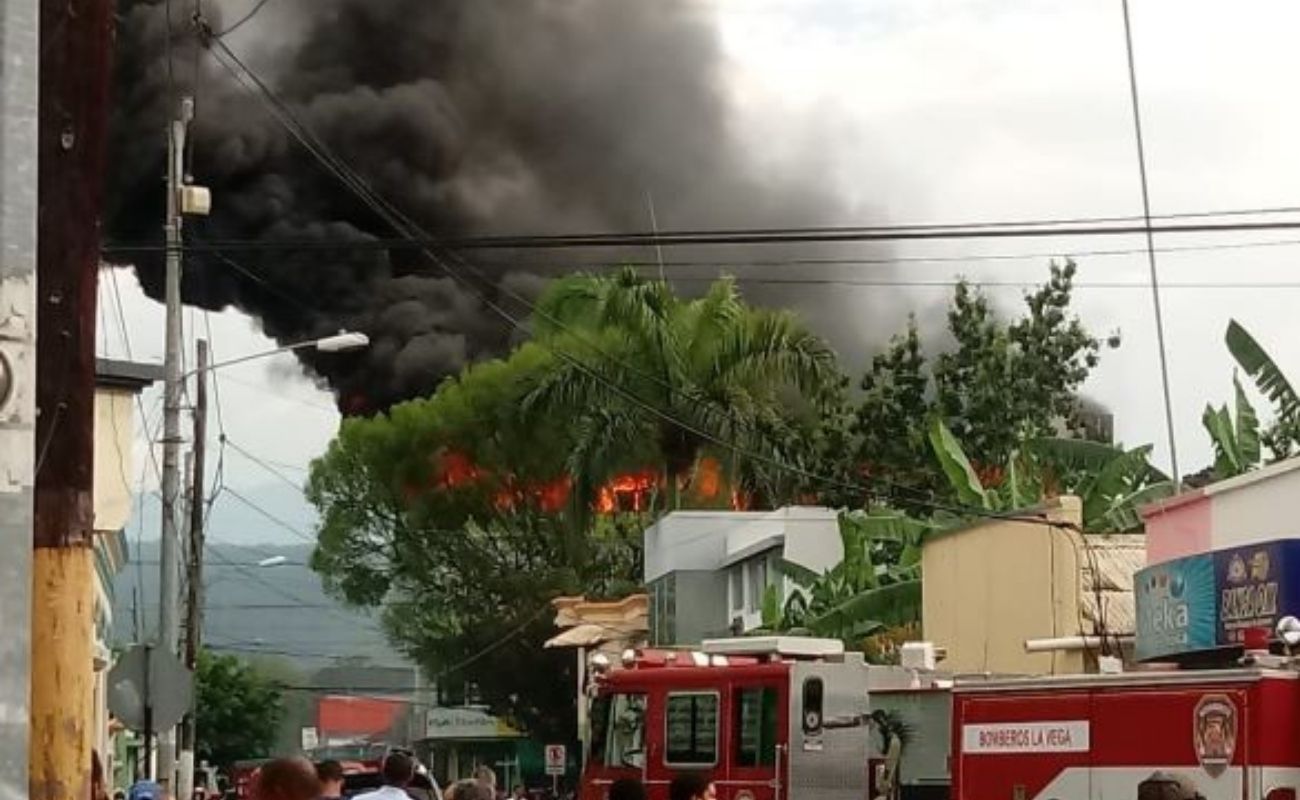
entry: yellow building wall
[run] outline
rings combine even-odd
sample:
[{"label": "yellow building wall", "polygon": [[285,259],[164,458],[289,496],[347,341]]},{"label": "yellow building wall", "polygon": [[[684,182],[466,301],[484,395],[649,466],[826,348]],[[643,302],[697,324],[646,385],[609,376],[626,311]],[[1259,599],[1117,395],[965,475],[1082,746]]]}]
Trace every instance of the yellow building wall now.
[{"label": "yellow building wall", "polygon": [[[1083,541],[1075,531],[1045,524],[1000,520],[983,522],[935,537],[923,546],[923,636],[947,652],[940,668],[955,673],[1062,674],[1084,672],[1084,652],[1026,653],[1025,640],[1079,635]],[[1063,496],[1044,509],[1050,519],[1078,524],[1082,520],[1079,499]]]},{"label": "yellow building wall", "polygon": [[139,479],[132,466],[135,394],[127,390],[108,389],[100,387],[95,392],[94,449],[94,529],[98,531],[117,531],[126,526],[131,514],[133,486]]}]

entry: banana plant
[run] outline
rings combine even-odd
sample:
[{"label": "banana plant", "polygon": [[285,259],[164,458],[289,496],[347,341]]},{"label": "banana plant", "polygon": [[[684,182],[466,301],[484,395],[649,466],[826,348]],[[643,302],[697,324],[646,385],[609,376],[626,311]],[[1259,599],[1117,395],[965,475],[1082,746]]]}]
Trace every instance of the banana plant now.
[{"label": "banana plant", "polygon": [[927,535],[938,528],[932,523],[889,510],[840,514],[839,525],[844,556],[838,565],[822,573],[782,560],[778,571],[797,586],[782,605],[778,586],[769,587],[764,599],[764,630],[842,639],[849,647],[856,647],[865,637],[890,627],[912,623],[920,619],[921,589],[920,581],[921,545]]},{"label": "banana plant", "polygon": [[[1273,404],[1275,421],[1259,434],[1259,438],[1269,449],[1274,459],[1288,458],[1300,445],[1300,396],[1271,357],[1246,329],[1234,320],[1230,320],[1225,335],[1225,343],[1241,369],[1252,378],[1258,391]],[[1219,471],[1217,452],[1219,440],[1212,430],[1210,435],[1216,438],[1216,475]]]},{"label": "banana plant", "polygon": [[1173,482],[1149,463],[1150,445],[1126,450],[1099,443],[1067,439],[1039,439],[1026,442],[1010,456],[997,485],[985,485],[957,440],[937,416],[932,422],[929,437],[936,457],[960,501],[987,511],[1011,511],[1040,503],[1050,496],[1067,493],[1081,497],[1084,530],[1095,532],[1123,532],[1140,529],[1142,524],[1138,509],[1143,505],[1174,494]]},{"label": "banana plant", "polygon": [[1238,379],[1234,374],[1236,413],[1235,421],[1227,403],[1217,409],[1208,403],[1203,413],[1202,421],[1211,438],[1215,452],[1214,474],[1217,479],[1232,477],[1257,468],[1261,462],[1262,452],[1258,417],[1246,396]]}]

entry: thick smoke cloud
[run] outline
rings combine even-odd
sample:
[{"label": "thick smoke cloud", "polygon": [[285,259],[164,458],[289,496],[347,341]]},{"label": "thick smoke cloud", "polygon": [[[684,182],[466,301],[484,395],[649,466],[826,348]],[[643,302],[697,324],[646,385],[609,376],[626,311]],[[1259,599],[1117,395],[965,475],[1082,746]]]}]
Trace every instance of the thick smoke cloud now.
[{"label": "thick smoke cloud", "polygon": [[[835,208],[812,176],[756,169],[737,144],[724,83],[724,64],[706,4],[691,0],[276,0],[226,41],[262,74],[301,119],[385,198],[436,235],[646,230],[646,193],[692,227],[736,227],[827,222]],[[234,305],[258,318],[267,334],[285,343],[349,328],[367,332],[374,343],[367,353],[303,357],[337,393],[345,410],[363,413],[430,390],[469,361],[502,351],[516,334],[464,287],[434,274],[417,256],[341,248],[187,256],[185,302],[213,309]],[[213,189],[213,215],[187,223],[189,241],[227,240],[351,242],[392,235],[390,230],[332,177],[197,43],[184,3],[173,3],[171,80],[199,98],[191,164],[195,181]],[[116,241],[157,241],[161,236],[166,121],[169,115],[165,4],[159,0],[120,0],[108,239]],[[523,254],[510,263],[493,262],[495,281],[535,290],[534,264]],[[239,17],[250,4],[208,1],[204,10],[213,31]],[[162,257],[134,258],[146,292],[162,295]]]}]

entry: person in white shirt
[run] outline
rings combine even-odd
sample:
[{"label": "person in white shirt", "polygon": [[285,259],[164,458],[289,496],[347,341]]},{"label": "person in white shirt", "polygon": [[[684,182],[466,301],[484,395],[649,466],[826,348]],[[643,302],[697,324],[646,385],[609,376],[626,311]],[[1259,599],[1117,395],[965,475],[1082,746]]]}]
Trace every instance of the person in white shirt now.
[{"label": "person in white shirt", "polygon": [[415,776],[415,760],[410,756],[401,752],[393,752],[385,757],[381,770],[384,784],[380,789],[358,795],[352,800],[411,800],[406,790]]}]

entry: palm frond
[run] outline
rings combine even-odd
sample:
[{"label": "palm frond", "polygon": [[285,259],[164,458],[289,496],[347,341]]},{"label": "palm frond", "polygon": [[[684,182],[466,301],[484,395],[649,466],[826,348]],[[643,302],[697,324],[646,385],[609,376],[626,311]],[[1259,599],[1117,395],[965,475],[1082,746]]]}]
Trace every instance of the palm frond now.
[{"label": "palm frond", "polygon": [[1123,497],[1115,499],[1109,509],[1103,515],[1087,527],[1090,532],[1103,532],[1122,533],[1139,530],[1143,525],[1140,511],[1143,506],[1172,496],[1177,492],[1173,481],[1162,481],[1150,484]]}]

